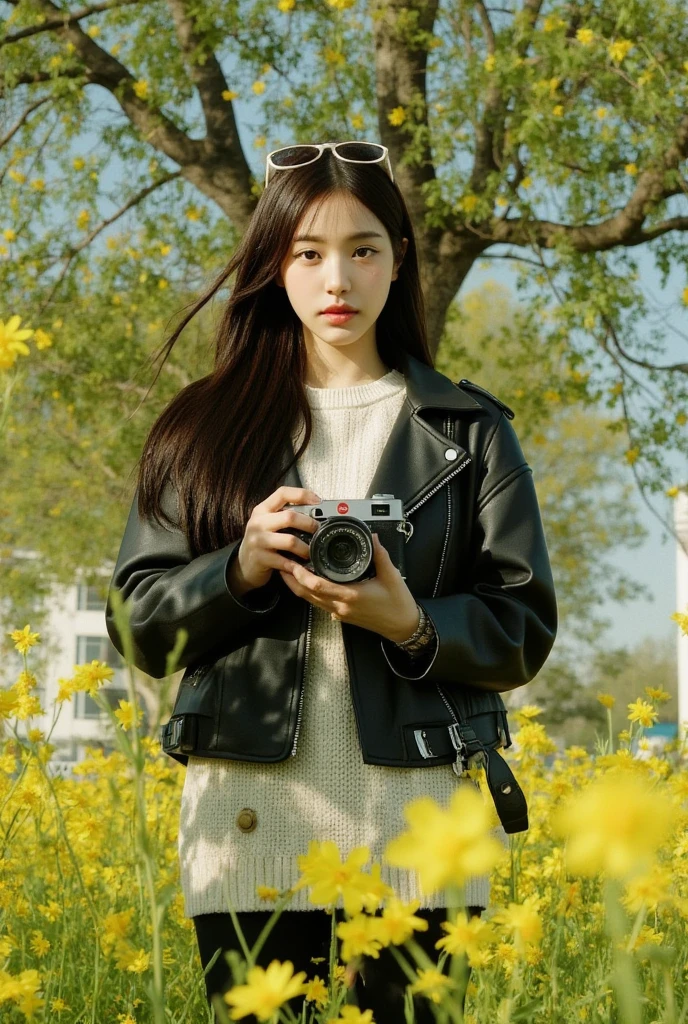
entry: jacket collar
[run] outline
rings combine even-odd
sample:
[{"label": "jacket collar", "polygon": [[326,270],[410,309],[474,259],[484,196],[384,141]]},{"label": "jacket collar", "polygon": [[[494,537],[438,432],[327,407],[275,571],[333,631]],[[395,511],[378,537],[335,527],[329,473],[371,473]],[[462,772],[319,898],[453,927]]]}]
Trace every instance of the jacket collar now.
[{"label": "jacket collar", "polygon": [[[471,458],[470,453],[418,415],[424,408],[478,414],[484,413],[484,407],[442,374],[406,352],[401,369],[406,380],[406,399],[394,423],[365,497],[370,499],[374,493],[387,493],[401,499],[405,513],[411,510]],[[294,463],[279,482],[287,486],[304,487]],[[293,445],[289,443],[289,459],[295,455]],[[323,497],[356,497],[344,495],[328,495]]]}]

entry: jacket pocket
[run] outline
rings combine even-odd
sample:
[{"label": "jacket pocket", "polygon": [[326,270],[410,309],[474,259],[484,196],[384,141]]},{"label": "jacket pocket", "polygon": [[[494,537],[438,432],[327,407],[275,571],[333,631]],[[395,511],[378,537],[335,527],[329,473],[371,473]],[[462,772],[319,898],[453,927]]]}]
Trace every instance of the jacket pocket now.
[{"label": "jacket pocket", "polygon": [[223,676],[224,657],[218,661],[204,664],[200,666],[189,675],[183,678],[180,684],[172,712],[172,716],[183,714],[197,714],[209,717],[215,718],[219,710],[221,681]]}]

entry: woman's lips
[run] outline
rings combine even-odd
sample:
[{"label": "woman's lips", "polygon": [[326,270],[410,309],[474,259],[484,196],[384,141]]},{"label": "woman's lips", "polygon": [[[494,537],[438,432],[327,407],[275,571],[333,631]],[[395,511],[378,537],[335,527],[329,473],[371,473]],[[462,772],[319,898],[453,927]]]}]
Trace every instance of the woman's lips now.
[{"label": "woman's lips", "polygon": [[356,311],[349,311],[351,312],[335,313],[326,312],[321,314],[327,318],[329,322],[335,325],[346,323],[351,318],[356,315]]}]

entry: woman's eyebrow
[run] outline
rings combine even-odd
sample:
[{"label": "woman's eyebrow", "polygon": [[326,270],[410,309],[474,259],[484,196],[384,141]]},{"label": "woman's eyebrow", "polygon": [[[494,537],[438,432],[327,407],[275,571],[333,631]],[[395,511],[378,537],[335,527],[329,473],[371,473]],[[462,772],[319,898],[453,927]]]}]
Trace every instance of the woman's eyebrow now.
[{"label": "woman's eyebrow", "polygon": [[[347,237],[344,241],[351,241],[366,238],[376,237],[381,238],[385,237],[381,233],[374,231],[361,231]],[[328,240],[320,236],[308,235],[302,235],[297,236],[293,239],[294,243],[299,242],[316,242],[321,243]]]}]

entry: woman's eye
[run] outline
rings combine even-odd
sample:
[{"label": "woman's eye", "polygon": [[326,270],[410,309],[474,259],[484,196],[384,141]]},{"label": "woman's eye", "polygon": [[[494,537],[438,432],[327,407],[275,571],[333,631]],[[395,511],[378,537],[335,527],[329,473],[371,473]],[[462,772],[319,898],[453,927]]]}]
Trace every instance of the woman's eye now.
[{"label": "woman's eye", "polygon": [[[305,250],[300,253],[295,254],[294,258],[297,259],[302,256],[315,253],[316,256],[317,254],[315,250]],[[363,250],[373,253],[378,252],[374,248],[366,246],[360,246],[354,252],[359,252]],[[304,262],[315,262],[309,259]]]}]

